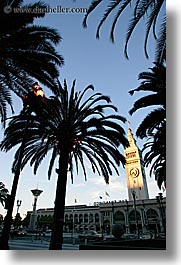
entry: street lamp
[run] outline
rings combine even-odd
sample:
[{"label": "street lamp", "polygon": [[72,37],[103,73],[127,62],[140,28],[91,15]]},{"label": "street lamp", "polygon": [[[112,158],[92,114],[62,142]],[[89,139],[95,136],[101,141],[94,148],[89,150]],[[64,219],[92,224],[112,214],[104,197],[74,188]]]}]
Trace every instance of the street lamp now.
[{"label": "street lamp", "polygon": [[29,229],[31,230],[35,230],[36,221],[37,217],[36,210],[37,202],[38,198],[43,191],[38,189],[33,189],[35,190],[31,190],[32,194],[33,194],[34,198],[33,210],[30,218]]},{"label": "street lamp", "polygon": [[158,196],[156,196],[157,201],[159,205],[159,209],[162,221],[163,229],[164,229],[164,233],[166,234],[166,230],[165,219],[165,214],[163,206],[163,200],[162,202],[163,198],[162,193],[158,193]]},{"label": "street lamp", "polygon": [[136,229],[138,237],[139,237],[139,231],[138,222],[136,208],[136,193],[133,189],[132,193],[134,205],[135,219],[136,225]]},{"label": "street lamp", "polygon": [[20,206],[21,206],[22,201],[21,200],[17,200],[17,214],[18,216]]},{"label": "street lamp", "polygon": [[15,218],[14,224],[14,228],[19,226],[20,224],[20,220],[19,209],[21,205],[22,201],[21,200],[17,200],[17,212]]},{"label": "street lamp", "polygon": [[114,224],[114,202],[113,201],[111,202],[112,206],[112,228]]},{"label": "street lamp", "polygon": [[34,95],[37,97],[40,97],[43,102],[45,102],[46,98],[45,97],[44,92],[40,86],[39,87],[38,82],[35,82],[32,87]]},{"label": "street lamp", "polygon": [[75,231],[75,206],[74,209],[72,211],[73,219],[73,223],[72,234],[73,242],[73,246],[75,243],[75,237],[74,239]]},{"label": "street lamp", "polygon": [[129,201],[125,200],[126,204],[126,213],[127,211],[126,218],[126,233],[130,233],[130,226],[129,213],[129,209],[128,202]]},{"label": "street lamp", "polygon": [[12,216],[14,205],[17,188],[20,174],[21,170],[21,166],[22,162],[24,149],[25,147],[28,128],[30,120],[30,115],[32,111],[34,111],[35,104],[36,104],[33,99],[36,99],[36,97],[42,99],[43,103],[45,98],[43,91],[39,86],[37,82],[35,83],[34,83],[32,87],[33,93],[31,92],[27,95],[24,97],[25,107],[29,106],[28,107],[28,114],[26,122],[22,139],[22,142],[20,147],[18,156],[17,160],[17,164],[14,176],[11,192],[10,196],[8,198],[8,207],[6,216],[4,221],[4,225],[2,233],[0,245],[0,249],[4,249],[5,250],[9,249],[8,243],[11,226],[12,220]]},{"label": "street lamp", "polygon": [[148,231],[148,227],[149,229],[148,224],[148,218],[146,212],[144,201],[145,200],[142,200],[142,204],[143,208],[142,211],[143,217],[143,221],[145,232]]}]

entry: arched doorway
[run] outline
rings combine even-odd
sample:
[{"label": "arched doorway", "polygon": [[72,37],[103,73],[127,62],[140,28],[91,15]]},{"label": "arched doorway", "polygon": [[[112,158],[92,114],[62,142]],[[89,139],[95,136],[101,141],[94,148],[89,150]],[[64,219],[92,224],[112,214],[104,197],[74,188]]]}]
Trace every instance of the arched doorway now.
[{"label": "arched doorway", "polygon": [[125,218],[124,213],[120,211],[116,211],[114,215],[114,223],[116,224],[125,223]]},{"label": "arched doorway", "polygon": [[88,223],[88,214],[84,214],[84,223]]},{"label": "arched doorway", "polygon": [[120,224],[123,228],[125,232],[125,217],[123,212],[121,211],[117,211],[114,213],[113,224]]},{"label": "arched doorway", "polygon": [[155,235],[159,233],[161,231],[160,226],[159,216],[157,212],[156,211],[156,210],[149,208],[151,209],[149,209],[146,211],[147,221],[148,230],[152,232]]},{"label": "arched doorway", "polygon": [[[136,217],[135,214],[135,210],[132,210],[129,214],[130,231],[130,233],[138,234],[136,233],[138,233],[137,229],[140,230],[138,231],[142,231],[142,228],[141,217],[140,213],[136,210]],[[137,223],[138,225],[138,229],[137,227]]]},{"label": "arched doorway", "polygon": [[103,231],[108,234],[110,234],[110,220],[105,220],[103,223]]}]

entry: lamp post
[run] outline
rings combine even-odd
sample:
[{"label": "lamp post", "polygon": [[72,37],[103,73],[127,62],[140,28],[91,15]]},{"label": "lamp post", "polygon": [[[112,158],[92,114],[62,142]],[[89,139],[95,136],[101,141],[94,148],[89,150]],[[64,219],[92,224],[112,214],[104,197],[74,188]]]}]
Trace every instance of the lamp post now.
[{"label": "lamp post", "polygon": [[14,228],[18,228],[20,224],[20,220],[19,209],[21,205],[22,201],[21,200],[17,200],[17,211],[16,216],[14,222]]},{"label": "lamp post", "polygon": [[134,204],[135,219],[136,225],[136,229],[138,237],[139,237],[139,231],[138,222],[136,208],[136,192],[134,191],[132,191],[133,200]]},{"label": "lamp post", "polygon": [[38,83],[36,81],[32,87],[33,92],[33,96],[31,92],[26,96],[25,95],[24,100],[25,104],[29,106],[28,110],[28,114],[23,134],[21,146],[20,146],[17,160],[17,164],[15,172],[12,186],[11,193],[9,197],[7,213],[4,221],[4,225],[2,233],[0,245],[0,249],[6,250],[9,249],[8,243],[11,226],[12,220],[12,216],[14,205],[16,193],[20,175],[24,149],[25,147],[28,128],[29,127],[30,117],[31,112],[34,110],[34,101],[32,100],[33,102],[30,101],[35,97],[39,98],[43,100],[45,98],[43,90],[39,87]]},{"label": "lamp post", "polygon": [[112,206],[112,228],[114,224],[114,202],[113,201],[111,202]]},{"label": "lamp post", "polygon": [[163,206],[163,200],[162,202],[163,198],[162,193],[159,193],[158,196],[156,196],[157,201],[159,205],[159,209],[161,217],[163,229],[164,229],[164,233],[166,236],[166,231],[165,218],[165,214]]},{"label": "lamp post", "polygon": [[18,216],[20,206],[21,206],[22,201],[21,200],[17,200],[17,214]]},{"label": "lamp post", "polygon": [[114,220],[115,222],[114,217],[114,202],[113,201],[111,202],[112,208],[112,219],[111,226],[110,233],[111,235],[113,228],[114,230]]},{"label": "lamp post", "polygon": [[126,204],[126,233],[130,233],[130,226],[129,213],[129,209],[128,202],[129,201],[125,200]]},{"label": "lamp post", "polygon": [[75,233],[75,206],[73,210],[72,209],[73,220],[73,224],[72,233],[73,245],[75,245],[75,237],[74,239]]},{"label": "lamp post", "polygon": [[144,229],[145,231],[143,232],[147,232],[148,230],[148,220],[145,207],[144,200],[142,200],[142,202],[143,210],[142,208],[143,220]]},{"label": "lamp post", "polygon": [[37,217],[36,210],[37,202],[38,198],[43,191],[38,189],[33,189],[35,190],[31,190],[32,193],[34,197],[33,211],[32,212],[30,219],[29,229],[31,230],[35,230],[36,221]]}]

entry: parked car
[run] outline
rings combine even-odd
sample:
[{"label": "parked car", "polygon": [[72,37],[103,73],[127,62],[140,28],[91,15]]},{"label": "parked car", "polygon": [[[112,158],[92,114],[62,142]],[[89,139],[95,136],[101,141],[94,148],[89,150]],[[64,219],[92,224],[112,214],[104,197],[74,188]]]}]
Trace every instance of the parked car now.
[{"label": "parked car", "polygon": [[122,238],[127,239],[143,239],[143,237],[141,235],[139,236],[135,234],[124,234],[122,237]]},{"label": "parked car", "polygon": [[94,240],[101,240],[103,239],[103,235],[99,233],[98,233],[95,231],[84,231],[83,233],[79,235],[79,239],[83,239]]},{"label": "parked car", "polygon": [[49,229],[45,231],[44,234],[46,236],[51,236],[52,232],[52,231],[53,230]]},{"label": "parked car", "polygon": [[155,237],[161,239],[166,239],[166,235],[164,233],[160,233]]},{"label": "parked car", "polygon": [[27,231],[25,229],[19,228],[21,229],[16,229],[12,231],[11,230],[11,235],[16,236],[23,236],[27,235]]}]

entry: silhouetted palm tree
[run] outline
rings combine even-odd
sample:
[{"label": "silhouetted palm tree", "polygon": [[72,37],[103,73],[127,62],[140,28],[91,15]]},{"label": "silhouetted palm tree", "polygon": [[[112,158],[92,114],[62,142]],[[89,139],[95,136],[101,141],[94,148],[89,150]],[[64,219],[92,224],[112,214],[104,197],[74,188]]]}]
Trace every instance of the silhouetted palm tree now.
[{"label": "silhouetted palm tree", "polygon": [[[113,20],[110,34],[110,38],[114,43],[114,32],[119,20],[123,15],[127,8],[131,8],[132,12],[130,16],[126,38],[124,52],[127,59],[128,57],[128,44],[133,32],[140,21],[143,17],[146,21],[146,29],[144,45],[144,50],[147,58],[148,57],[147,46],[148,41],[151,30],[153,30],[153,37],[157,40],[156,53],[156,61],[160,63],[165,60],[166,52],[166,8],[165,6],[166,0],[113,0],[115,1],[109,0],[106,9],[100,22],[97,28],[96,38],[100,38],[100,30],[105,21],[108,20],[112,13],[116,12]],[[95,8],[106,1],[100,0],[93,0],[86,14],[83,22],[83,26],[87,28],[87,19],[89,14],[93,12]],[[159,24],[159,31],[157,35],[157,24]]]},{"label": "silhouetted palm tree", "polygon": [[[14,13],[13,10],[9,13],[3,12],[8,2],[4,0],[0,2],[0,115],[5,121],[7,113],[7,104],[12,108],[11,91],[20,97],[27,93],[34,82],[34,78],[47,86],[54,92],[56,92],[56,79],[59,75],[59,71],[58,67],[62,65],[64,61],[61,55],[56,52],[55,46],[60,42],[61,38],[57,31],[48,27],[33,25],[32,24],[37,17],[43,17],[45,13]],[[23,8],[45,8],[45,4],[38,2],[27,6]],[[11,8],[20,7],[23,1],[19,0],[12,1]]]},{"label": "silhouetted palm tree", "polygon": [[165,174],[166,168],[165,169],[166,159],[166,67],[161,64],[155,64],[154,68],[150,68],[152,72],[144,72],[139,75],[139,79],[143,80],[138,88],[134,89],[129,92],[132,96],[136,91],[154,92],[139,99],[134,103],[133,107],[130,111],[131,115],[142,108],[153,107],[157,107],[149,113],[144,119],[138,127],[136,135],[142,139],[149,138],[149,140],[144,146],[145,155],[144,158],[146,167],[150,164],[152,165],[150,172],[151,175],[153,171],[159,187],[160,189],[163,182],[166,184],[166,178]]},{"label": "silhouetted palm tree", "polygon": [[150,94],[145,95],[147,96],[142,97],[135,102],[132,108],[129,112],[131,115],[142,108],[144,108],[152,106],[159,106],[159,108],[158,108],[152,112],[146,117],[138,128],[137,131],[137,136],[142,138],[149,134],[149,128],[155,127],[158,124],[165,119],[166,115],[166,67],[162,64],[158,64],[156,62],[154,67],[150,68],[151,72],[143,72],[139,74],[138,78],[139,80],[143,80],[139,86],[135,89],[129,91],[129,92],[132,96],[135,92],[141,91],[148,92],[154,92]]},{"label": "silhouetted palm tree", "polygon": [[4,207],[5,205],[5,201],[7,197],[8,193],[8,191],[5,187],[5,186],[1,181],[0,184],[0,202]]},{"label": "silhouetted palm tree", "polygon": [[149,137],[147,142],[144,145],[143,150],[144,154],[145,152],[144,159],[145,166],[149,166],[151,164],[150,172],[150,176],[151,176],[153,172],[155,176],[155,179],[157,182],[158,187],[161,189],[163,183],[166,188],[166,144],[165,140],[166,132],[166,122],[164,119],[160,124],[159,128],[156,130],[153,129],[152,133],[150,133],[150,137]]},{"label": "silhouetted palm tree", "polygon": [[[51,151],[51,157],[48,172],[49,179],[55,163],[58,165],[56,171],[58,175],[57,187],[55,199],[54,220],[52,236],[50,245],[50,249],[61,249],[62,245],[63,226],[67,176],[69,171],[73,182],[73,173],[76,169],[77,174],[84,174],[85,178],[87,177],[86,172],[85,161],[89,160],[93,173],[97,172],[100,176],[104,177],[106,183],[109,183],[109,177],[113,174],[112,170],[119,174],[117,167],[121,162],[124,166],[125,161],[124,157],[117,148],[121,145],[124,147],[128,145],[124,130],[119,122],[125,122],[125,118],[121,116],[113,114],[106,114],[107,109],[117,111],[116,107],[110,104],[110,98],[99,93],[93,93],[84,99],[85,94],[94,89],[91,84],[81,92],[75,92],[75,81],[74,81],[69,95],[66,82],[65,80],[63,89],[62,86],[59,97],[51,97],[47,102],[45,108],[39,116],[32,115],[29,129],[27,135],[27,142],[24,151],[24,157],[22,161],[22,169],[29,161],[31,166],[34,165],[34,171],[35,175],[40,164],[49,151]],[[21,114],[10,121],[9,126],[5,131],[5,137],[1,144],[1,150],[7,151],[18,144],[22,141],[22,132],[26,122],[26,114]],[[16,152],[13,168],[15,171],[17,158],[19,148]],[[79,172],[79,164],[82,168],[82,172]]]}]

